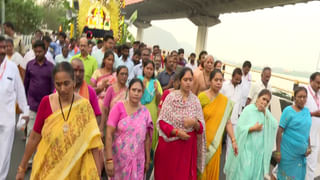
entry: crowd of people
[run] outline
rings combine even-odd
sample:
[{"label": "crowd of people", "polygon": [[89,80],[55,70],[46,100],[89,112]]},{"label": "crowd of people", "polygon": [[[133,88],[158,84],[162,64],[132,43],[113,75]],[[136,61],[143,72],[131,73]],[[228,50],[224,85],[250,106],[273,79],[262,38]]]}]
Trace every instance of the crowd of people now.
[{"label": "crowd of people", "polygon": [[[294,89],[294,103],[284,109],[280,120],[275,119],[269,110],[272,96],[270,80],[272,71],[270,67],[263,68],[260,79],[253,83],[250,71],[252,66],[250,61],[245,61],[241,68],[234,68],[231,79],[226,78],[222,69],[223,63],[204,51],[200,52],[197,60],[194,52],[186,60],[183,48],[168,52],[162,51],[159,45],[155,45],[151,48],[138,40],[131,44],[116,45],[116,40],[110,35],[105,35],[104,40],[93,41],[84,36],[77,39],[69,39],[64,32],[60,32],[57,39],[52,41],[52,37],[43,35],[41,31],[37,31],[32,42],[32,48],[24,52],[21,42],[15,34],[13,24],[7,21],[4,25],[6,37],[0,36],[0,98],[4,101],[0,101],[0,180],[6,179],[9,169],[16,124],[25,122],[26,138],[26,145],[23,157],[17,170],[16,179],[23,180],[27,170],[31,168],[31,179],[102,179],[107,178],[116,180],[143,179],[168,180],[170,179],[219,180],[221,164],[225,164],[223,170],[228,180],[262,179],[269,174],[271,157],[273,156],[278,164],[271,178],[282,180],[291,179],[301,179],[314,180],[319,151],[320,103],[320,72],[315,72],[310,77],[310,84],[305,87],[299,86]],[[225,163],[221,163],[222,146],[225,142],[227,150]]]}]

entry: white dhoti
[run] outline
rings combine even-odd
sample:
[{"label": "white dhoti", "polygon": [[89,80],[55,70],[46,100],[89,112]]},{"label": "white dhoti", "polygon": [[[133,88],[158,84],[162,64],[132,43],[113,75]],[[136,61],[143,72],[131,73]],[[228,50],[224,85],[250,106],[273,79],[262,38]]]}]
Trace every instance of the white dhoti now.
[{"label": "white dhoti", "polygon": [[11,153],[14,139],[15,129],[15,124],[10,124],[12,125],[0,125],[0,167],[0,180],[5,180],[7,176],[9,169],[10,165]]},{"label": "white dhoti", "polygon": [[17,101],[19,106],[22,111],[23,111],[24,115],[28,116],[29,112],[29,108],[27,104],[24,87],[17,67],[14,63],[6,60],[4,60],[0,66],[0,74],[4,74],[0,79],[0,100],[1,98],[0,105],[0,180],[5,180],[9,171],[11,154],[14,138],[16,119],[16,114],[15,110],[16,106],[15,106]]},{"label": "white dhoti", "polygon": [[316,175],[315,173],[316,173],[318,161],[319,147],[320,146],[311,146],[312,152],[307,158],[307,167],[306,176],[306,180],[314,180],[314,179]]}]

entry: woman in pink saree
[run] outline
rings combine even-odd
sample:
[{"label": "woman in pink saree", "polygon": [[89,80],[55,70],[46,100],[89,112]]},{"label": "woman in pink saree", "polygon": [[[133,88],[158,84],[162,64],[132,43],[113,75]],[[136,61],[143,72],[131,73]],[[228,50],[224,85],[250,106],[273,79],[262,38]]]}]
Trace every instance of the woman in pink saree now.
[{"label": "woman in pink saree", "polygon": [[104,133],[104,127],[105,129],[107,119],[110,111],[115,104],[120,101],[124,101],[126,97],[126,93],[127,89],[126,84],[128,77],[128,68],[124,65],[122,65],[118,67],[116,73],[117,79],[116,83],[107,88],[106,94],[103,100],[103,105],[101,109],[102,115],[101,121],[99,126],[102,133],[103,131]]},{"label": "woman in pink saree", "polygon": [[127,100],[116,103],[111,110],[107,123],[106,140],[105,148],[106,152],[106,159],[105,163],[107,174],[111,180],[130,180],[135,179],[143,180],[148,169],[150,163],[151,139],[153,131],[153,125],[151,115],[147,108],[140,103],[143,92],[143,84],[141,80],[133,78],[129,84],[128,92],[129,95]]},{"label": "woman in pink saree", "polygon": [[113,73],[114,55],[112,51],[106,51],[104,55],[103,61],[101,67],[102,68],[97,69],[93,74],[90,81],[91,81],[91,85],[95,90],[97,94],[99,99],[99,103],[100,109],[102,108],[103,100],[106,93],[106,91],[110,85],[111,86],[116,80],[115,73]]}]

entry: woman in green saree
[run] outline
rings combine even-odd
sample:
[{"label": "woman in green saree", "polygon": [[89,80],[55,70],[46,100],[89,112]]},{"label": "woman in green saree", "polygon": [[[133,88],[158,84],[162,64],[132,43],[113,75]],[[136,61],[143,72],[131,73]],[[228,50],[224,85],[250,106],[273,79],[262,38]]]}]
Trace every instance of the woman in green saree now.
[{"label": "woman in green saree", "polygon": [[225,164],[224,171],[226,175],[227,180],[259,180],[264,179],[264,176],[269,173],[270,161],[272,152],[272,148],[274,147],[276,133],[278,124],[276,119],[272,116],[270,112],[267,108],[272,96],[270,90],[264,89],[259,93],[258,98],[255,104],[248,105],[244,110],[240,116],[237,126],[236,131],[236,140],[238,144],[238,156],[234,156],[233,152],[230,151]]}]

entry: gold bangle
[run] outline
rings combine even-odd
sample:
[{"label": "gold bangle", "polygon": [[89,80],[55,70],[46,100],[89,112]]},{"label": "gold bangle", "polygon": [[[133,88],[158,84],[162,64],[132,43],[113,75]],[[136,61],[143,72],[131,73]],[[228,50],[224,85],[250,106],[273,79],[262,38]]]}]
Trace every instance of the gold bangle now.
[{"label": "gold bangle", "polygon": [[232,143],[233,143],[237,140],[235,138],[231,138]]},{"label": "gold bangle", "polygon": [[281,155],[281,152],[276,151],[274,154],[277,155]]},{"label": "gold bangle", "polygon": [[21,167],[20,165],[18,168],[18,173],[25,173],[26,171],[26,169]]},{"label": "gold bangle", "polygon": [[113,160],[107,160],[106,163],[108,164],[113,163]]}]

